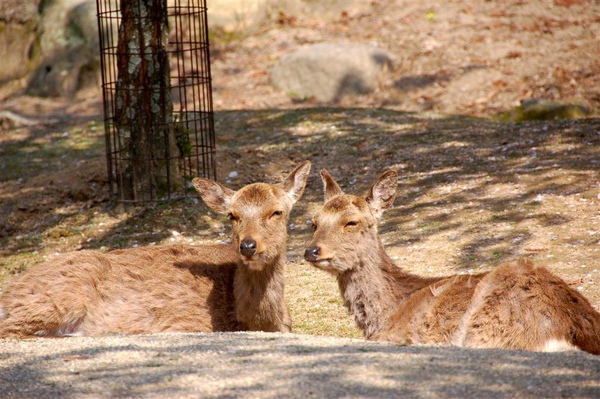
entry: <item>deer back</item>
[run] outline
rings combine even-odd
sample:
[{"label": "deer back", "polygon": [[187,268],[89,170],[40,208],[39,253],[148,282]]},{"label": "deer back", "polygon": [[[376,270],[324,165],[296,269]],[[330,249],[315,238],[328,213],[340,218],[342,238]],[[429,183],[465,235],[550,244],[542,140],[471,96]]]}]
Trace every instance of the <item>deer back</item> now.
[{"label": "deer back", "polygon": [[500,266],[484,276],[476,288],[472,299],[462,319],[460,328],[453,339],[457,344],[472,347],[492,347],[544,351],[565,348],[577,348],[600,355],[600,315],[582,294],[568,286],[566,282],[544,268],[535,267],[531,261],[522,260]]},{"label": "deer back", "polygon": [[234,331],[239,329],[235,314],[235,304],[233,294],[233,278],[239,258],[234,248],[227,244],[201,247],[179,246],[136,248],[105,253],[93,251],[82,251],[68,254],[32,268],[14,281],[0,297],[5,316],[0,323],[0,336],[44,335],[99,335],[109,333],[150,333],[168,331]]}]

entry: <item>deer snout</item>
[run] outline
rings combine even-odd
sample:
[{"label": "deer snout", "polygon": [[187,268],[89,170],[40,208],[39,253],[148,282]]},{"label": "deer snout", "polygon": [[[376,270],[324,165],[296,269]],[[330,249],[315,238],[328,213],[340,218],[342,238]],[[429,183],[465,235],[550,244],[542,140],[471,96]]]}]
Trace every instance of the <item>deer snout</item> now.
[{"label": "deer snout", "polygon": [[317,246],[310,246],[305,250],[304,257],[306,261],[310,262],[314,262],[318,260],[320,253],[320,248]]},{"label": "deer snout", "polygon": [[242,255],[247,257],[251,257],[256,254],[257,248],[257,244],[255,240],[250,237],[245,237],[240,244],[240,252]]}]

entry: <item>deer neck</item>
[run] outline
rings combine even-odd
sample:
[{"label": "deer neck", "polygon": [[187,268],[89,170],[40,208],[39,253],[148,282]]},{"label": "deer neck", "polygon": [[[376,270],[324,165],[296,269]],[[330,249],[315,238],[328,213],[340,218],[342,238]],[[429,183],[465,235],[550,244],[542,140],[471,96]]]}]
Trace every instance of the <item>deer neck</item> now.
[{"label": "deer neck", "polygon": [[251,268],[246,265],[240,264],[236,270],[234,280],[237,283],[242,283],[253,287],[254,290],[263,291],[280,276],[284,275],[286,261],[285,256],[279,255],[271,262],[266,264],[259,268]]},{"label": "deer neck", "polygon": [[378,251],[361,257],[359,266],[342,274],[337,278],[345,305],[354,317],[357,324],[363,331],[366,338],[370,338],[375,334],[381,331],[390,315],[411,293],[429,284],[426,280],[405,272],[394,264],[383,248],[383,244],[379,242]]},{"label": "deer neck", "polygon": [[277,331],[282,331],[285,324],[289,324],[287,320],[288,311],[284,299],[284,288],[285,256],[279,256],[272,262],[263,266],[261,270],[250,269],[245,265],[241,264],[237,267],[234,278],[234,294],[237,318],[248,330]]}]

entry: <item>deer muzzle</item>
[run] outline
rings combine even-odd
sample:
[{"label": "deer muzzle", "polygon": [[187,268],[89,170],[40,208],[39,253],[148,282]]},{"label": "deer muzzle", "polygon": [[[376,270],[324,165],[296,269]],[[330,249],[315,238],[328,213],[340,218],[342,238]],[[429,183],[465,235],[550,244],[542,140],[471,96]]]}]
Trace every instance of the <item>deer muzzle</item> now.
[{"label": "deer muzzle", "polygon": [[305,260],[309,262],[316,262],[319,258],[320,252],[320,248],[317,246],[309,246],[305,251],[304,256]]},{"label": "deer muzzle", "polygon": [[250,237],[245,237],[240,244],[240,248],[239,249],[241,254],[246,257],[251,257],[255,255],[257,250],[257,244],[255,240]]}]

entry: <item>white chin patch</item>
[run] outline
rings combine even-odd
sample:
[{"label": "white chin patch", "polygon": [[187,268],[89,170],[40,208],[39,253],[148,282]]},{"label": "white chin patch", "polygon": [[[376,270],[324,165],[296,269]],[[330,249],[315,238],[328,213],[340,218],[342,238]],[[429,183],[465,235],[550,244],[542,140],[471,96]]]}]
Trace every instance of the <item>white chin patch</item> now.
[{"label": "white chin patch", "polygon": [[331,262],[328,260],[319,260],[321,261],[314,262],[314,265],[321,268],[327,268],[331,267]]}]

